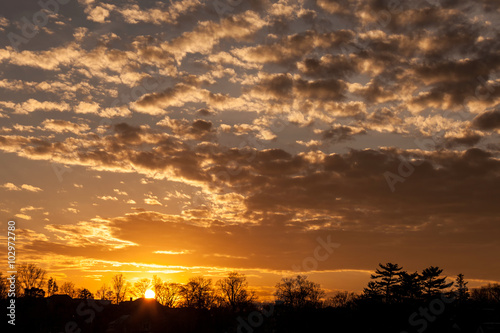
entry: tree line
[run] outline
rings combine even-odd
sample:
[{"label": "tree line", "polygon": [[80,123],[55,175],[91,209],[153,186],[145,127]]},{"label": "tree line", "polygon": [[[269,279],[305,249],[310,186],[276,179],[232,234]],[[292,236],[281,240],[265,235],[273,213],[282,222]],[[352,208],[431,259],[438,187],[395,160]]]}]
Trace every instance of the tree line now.
[{"label": "tree line", "polygon": [[[149,289],[155,292],[156,301],[167,307],[187,307],[201,309],[223,307],[239,310],[248,309],[257,301],[256,292],[250,289],[245,275],[237,272],[231,272],[213,284],[211,279],[200,276],[190,278],[187,283],[182,284],[165,281],[155,275],[152,279],[144,278],[132,284],[121,274],[117,274],[112,277],[110,284],[103,284],[94,295],[86,288],[76,288],[73,282],[65,282],[60,284],[52,277],[47,278],[47,272],[34,264],[19,265],[16,286],[16,295],[26,297],[47,297],[57,294],[67,295],[72,298],[109,300],[116,305],[130,298],[142,298]],[[380,264],[361,294],[339,291],[328,297],[320,285],[307,279],[304,275],[283,278],[276,284],[274,295],[276,304],[292,308],[351,307],[360,302],[378,302],[391,304],[427,300],[443,294],[454,297],[461,303],[470,299],[483,302],[500,302],[500,284],[491,284],[469,291],[463,274],[458,274],[454,282],[449,282],[446,276],[442,276],[443,269],[433,266],[426,268],[420,272],[409,273],[396,263]],[[0,298],[6,298],[8,290],[5,277],[0,272]]]}]

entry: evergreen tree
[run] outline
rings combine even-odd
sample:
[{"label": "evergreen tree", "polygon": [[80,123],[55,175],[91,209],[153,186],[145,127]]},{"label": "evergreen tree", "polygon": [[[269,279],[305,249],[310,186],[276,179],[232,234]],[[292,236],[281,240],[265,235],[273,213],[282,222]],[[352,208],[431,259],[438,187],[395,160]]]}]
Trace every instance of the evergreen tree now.
[{"label": "evergreen tree", "polygon": [[363,297],[366,298],[373,300],[381,300],[383,296],[383,291],[379,284],[373,281],[370,281],[367,286],[367,287],[363,289]]},{"label": "evergreen tree", "polygon": [[371,279],[381,279],[375,282],[384,292],[384,296],[385,302],[390,303],[393,299],[393,294],[395,290],[395,286],[399,283],[400,272],[403,267],[401,267],[397,264],[388,263],[384,265],[379,263],[379,268],[374,272],[377,274],[371,275]]},{"label": "evergreen tree", "polygon": [[59,289],[58,284],[57,286],[56,280],[51,277],[50,278],[47,283],[47,296],[51,296],[55,294],[56,294]]},{"label": "evergreen tree", "polygon": [[398,293],[401,298],[402,299],[415,300],[420,298],[422,293],[422,288],[420,278],[418,272],[412,273],[411,274],[404,271],[400,273],[399,285],[398,288]]},{"label": "evergreen tree", "polygon": [[461,273],[457,275],[456,282],[457,289],[456,292],[457,300],[462,302],[467,300],[470,296],[467,285],[469,283],[464,280],[464,275]]},{"label": "evergreen tree", "polygon": [[446,283],[446,277],[441,278],[440,276],[443,271],[444,270],[437,267],[431,266],[422,271],[421,278],[422,287],[424,296],[429,298],[434,297],[443,292],[443,290],[448,288],[452,286],[454,282]]}]

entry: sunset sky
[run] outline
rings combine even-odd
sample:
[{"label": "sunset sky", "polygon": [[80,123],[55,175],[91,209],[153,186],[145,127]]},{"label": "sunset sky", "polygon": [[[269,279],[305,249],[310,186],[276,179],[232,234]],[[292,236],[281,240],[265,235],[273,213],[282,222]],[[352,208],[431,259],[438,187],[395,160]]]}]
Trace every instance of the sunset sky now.
[{"label": "sunset sky", "polygon": [[0,196],[1,237],[4,244],[8,219],[17,221],[17,263],[35,262],[60,282],[69,281],[93,291],[121,272],[131,281],[156,274],[163,279],[182,283],[199,274],[215,280],[233,270],[246,274],[250,284],[263,297],[268,297],[281,277],[302,271],[326,290],[362,291],[379,262],[396,262],[412,273],[432,265],[441,267],[450,279],[462,272],[471,287],[500,281],[500,8],[497,0],[413,0],[280,0],[221,0],[141,1],[47,0],[47,10],[36,1],[3,1],[0,7]]}]

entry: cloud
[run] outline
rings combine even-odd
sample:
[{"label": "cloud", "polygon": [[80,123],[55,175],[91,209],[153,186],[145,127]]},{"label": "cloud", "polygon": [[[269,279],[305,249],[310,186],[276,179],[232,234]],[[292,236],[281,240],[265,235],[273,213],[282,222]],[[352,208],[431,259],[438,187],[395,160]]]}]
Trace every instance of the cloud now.
[{"label": "cloud", "polygon": [[0,17],[0,31],[5,31],[5,28],[9,26],[10,24],[10,23],[8,19],[4,17]]},{"label": "cloud", "polygon": [[148,205],[159,206],[164,206],[158,201],[158,197],[149,193],[144,195],[147,197],[144,199],[144,203]]},{"label": "cloud", "polygon": [[121,195],[128,196],[127,192],[119,190],[120,189],[113,189],[113,190],[117,195]]},{"label": "cloud", "polygon": [[27,220],[31,220],[32,218],[31,216],[24,214],[15,214],[15,217],[17,217],[21,219]]},{"label": "cloud", "polygon": [[473,126],[481,130],[493,130],[499,128],[500,128],[500,110],[495,110],[487,111],[477,116],[473,121]]},{"label": "cloud", "polygon": [[159,254],[178,255],[183,254],[188,254],[192,252],[193,251],[187,250],[173,251],[167,250],[169,251],[163,250],[157,250],[152,253]]},{"label": "cloud", "polygon": [[[444,1],[437,7],[426,1],[406,5],[384,0],[356,1],[244,1],[224,17],[218,16],[212,4],[198,1],[110,3],[80,0],[80,16],[67,17],[60,13],[49,29],[38,34],[24,51],[15,51],[10,45],[0,49],[2,130],[0,151],[24,158],[36,166],[52,163],[99,173],[100,181],[114,189],[111,193],[91,193],[88,198],[104,200],[127,212],[113,218],[77,223],[80,211],[67,203],[59,211],[71,217],[67,225],[50,225],[45,235],[33,232],[22,253],[47,254],[40,262],[51,264],[48,256],[67,269],[113,271],[115,264],[124,270],[190,271],[189,267],[200,267],[214,275],[234,267],[266,274],[288,270],[314,251],[316,238],[331,233],[346,250],[317,270],[335,271],[343,267],[362,272],[396,251],[411,258],[435,256],[458,271],[460,265],[442,253],[443,246],[462,256],[485,256],[469,249],[493,243],[489,259],[493,260],[499,222],[493,201],[499,186],[498,107],[500,103],[498,41],[495,23],[499,15],[493,1]],[[14,197],[42,189],[19,183],[13,178],[0,187]],[[117,177],[138,182],[144,196],[124,197],[131,191],[112,181]],[[387,171],[402,177],[393,194],[384,176]],[[479,262],[470,259],[469,271],[486,272]],[[0,18],[0,30],[17,26],[9,19]],[[29,206],[21,205],[20,218],[31,218]],[[192,251],[181,256],[162,250],[165,243],[172,252]],[[148,211],[144,208],[177,212],[170,214]],[[161,181],[170,192],[157,192]],[[131,259],[126,262],[115,261],[117,255]],[[82,192],[69,181],[70,191]],[[93,185],[78,180],[91,192]],[[87,259],[76,264],[67,258]],[[141,258],[155,256],[149,264]]]},{"label": "cloud", "polygon": [[[110,11],[106,8],[102,6],[97,6],[93,8],[88,8],[84,11],[88,14],[87,19],[88,19],[95,22],[101,23],[110,22],[105,20],[109,17]],[[107,4],[106,5],[109,9],[113,9],[115,7],[114,6]]]},{"label": "cloud", "polygon": [[98,114],[98,111],[100,107],[98,103],[92,102],[81,102],[76,106],[75,111],[78,114]]},{"label": "cloud", "polygon": [[342,142],[348,140],[352,140],[354,135],[361,134],[366,134],[365,130],[361,128],[357,128],[349,126],[338,125],[329,130],[325,130],[322,135],[322,139],[332,141],[337,143]]},{"label": "cloud", "polygon": [[53,111],[51,110],[60,111],[69,111],[69,105],[64,102],[59,103],[55,102],[45,101],[41,102],[34,99],[29,99],[29,100],[20,104],[16,104],[15,108],[15,113],[20,114],[27,114],[36,111],[40,110],[45,111]]},{"label": "cloud", "polygon": [[12,183],[6,183],[1,186],[2,187],[10,191],[19,191],[22,189]]},{"label": "cloud", "polygon": [[52,131],[58,133],[63,133],[68,132],[77,134],[91,130],[87,124],[79,124],[73,123],[69,121],[52,119],[46,119],[41,124],[44,130]]},{"label": "cloud", "polygon": [[98,196],[98,199],[106,201],[117,201],[118,199],[117,197],[109,196]]},{"label": "cloud", "polygon": [[152,23],[158,25],[166,23],[175,24],[181,16],[193,11],[202,4],[199,0],[181,0],[173,3],[168,6],[161,4],[161,8],[156,8],[142,9],[136,4],[131,4],[127,5],[122,8],[118,8],[117,11],[122,15],[126,22],[133,24],[136,24],[142,22]]},{"label": "cloud", "polygon": [[354,34],[350,31],[346,30],[340,30],[332,32],[321,33],[311,30],[283,37],[274,43],[240,48],[232,50],[233,54],[244,61],[256,63],[267,63],[290,64],[298,60],[302,57],[309,55],[315,49],[331,50],[338,47],[352,38]]},{"label": "cloud", "polygon": [[26,184],[22,184],[20,187],[15,185],[12,183],[8,182],[0,186],[1,187],[7,189],[5,190],[14,191],[18,191],[25,190],[31,192],[39,192],[43,191],[41,188],[34,186]]},{"label": "cloud", "polygon": [[265,25],[265,21],[260,18],[258,14],[252,11],[246,11],[246,12],[234,15],[229,18],[224,18],[218,23],[210,21],[200,22],[196,28],[192,31],[183,33],[181,36],[174,39],[164,45],[163,48],[174,55],[179,62],[187,53],[200,53],[205,54],[209,53],[216,44],[222,39],[233,39],[238,41],[247,40]]},{"label": "cloud", "polygon": [[88,222],[79,222],[75,225],[54,225],[50,224],[45,226],[46,230],[56,235],[58,241],[63,243],[67,246],[74,247],[87,247],[96,246],[108,249],[119,249],[131,246],[135,246],[138,245],[132,242],[120,239],[114,236],[116,229],[109,225],[109,221],[103,219],[95,218]]},{"label": "cloud", "polygon": [[44,191],[41,188],[34,186],[26,184],[22,184],[24,185],[21,185],[21,188],[28,191],[33,192],[37,192]]}]

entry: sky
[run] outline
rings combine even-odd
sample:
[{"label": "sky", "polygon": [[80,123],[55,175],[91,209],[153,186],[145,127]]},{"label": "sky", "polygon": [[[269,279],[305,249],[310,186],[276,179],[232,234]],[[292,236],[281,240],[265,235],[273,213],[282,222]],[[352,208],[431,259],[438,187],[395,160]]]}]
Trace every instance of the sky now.
[{"label": "sky", "polygon": [[131,281],[156,275],[167,281],[183,283],[190,277],[201,275],[216,280],[234,270],[247,275],[250,285],[262,298],[271,297],[276,283],[283,277],[303,273],[329,292],[340,290],[360,292],[379,263],[396,262],[411,272],[438,265],[450,279],[463,272],[471,287],[500,281],[500,216],[498,206],[500,183],[500,8],[496,0],[390,0],[251,0],[111,1],[77,0],[3,1],[0,10],[0,202],[1,237],[5,245],[8,219],[16,221],[17,263],[35,262],[60,282],[70,281],[94,291],[120,272]]}]

